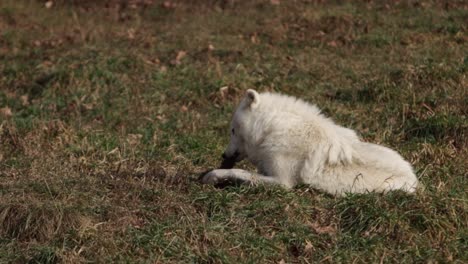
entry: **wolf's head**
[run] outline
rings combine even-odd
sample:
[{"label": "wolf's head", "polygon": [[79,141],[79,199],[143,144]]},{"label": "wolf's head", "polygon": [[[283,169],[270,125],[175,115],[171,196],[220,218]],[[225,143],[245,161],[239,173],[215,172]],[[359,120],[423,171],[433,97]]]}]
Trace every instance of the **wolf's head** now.
[{"label": "wolf's head", "polygon": [[254,126],[255,128],[255,112],[260,104],[260,95],[255,90],[249,89],[235,111],[230,127],[230,142],[222,156],[224,161],[223,164],[231,164],[224,166],[227,168],[234,165],[234,163],[242,160],[248,156],[249,150],[252,146],[253,142],[255,141],[256,135],[259,131],[255,131]]}]

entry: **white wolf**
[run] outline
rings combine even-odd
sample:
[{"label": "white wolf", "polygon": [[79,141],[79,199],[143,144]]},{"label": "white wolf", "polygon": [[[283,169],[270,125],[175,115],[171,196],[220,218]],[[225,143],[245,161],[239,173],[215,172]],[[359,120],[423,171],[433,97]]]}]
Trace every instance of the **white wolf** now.
[{"label": "white wolf", "polygon": [[[223,155],[224,161],[222,167],[230,169],[216,169],[204,175],[201,179],[203,183],[218,184],[225,181],[239,181],[251,183],[260,183],[277,184],[290,188],[298,184],[307,184],[313,187],[335,195],[342,195],[347,192],[360,193],[371,191],[382,192],[398,189],[413,193],[419,183],[410,164],[406,161],[396,152],[388,148],[374,144],[361,141],[353,130],[339,126],[321,114],[319,109],[315,106],[296,98],[274,93],[258,93],[250,88],[236,110],[231,123],[231,137],[230,142]],[[235,163],[245,158],[252,162],[258,168],[258,174],[239,169],[231,169]]]}]

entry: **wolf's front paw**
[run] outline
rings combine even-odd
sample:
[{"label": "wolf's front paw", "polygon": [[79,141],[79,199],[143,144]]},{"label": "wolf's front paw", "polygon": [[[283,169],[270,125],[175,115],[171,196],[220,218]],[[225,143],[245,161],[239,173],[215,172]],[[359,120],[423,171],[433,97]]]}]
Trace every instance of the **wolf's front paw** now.
[{"label": "wolf's front paw", "polygon": [[204,184],[210,184],[215,185],[219,183],[225,179],[225,178],[226,173],[224,172],[227,170],[219,169],[217,170],[213,170],[204,175],[201,179],[201,182]]}]

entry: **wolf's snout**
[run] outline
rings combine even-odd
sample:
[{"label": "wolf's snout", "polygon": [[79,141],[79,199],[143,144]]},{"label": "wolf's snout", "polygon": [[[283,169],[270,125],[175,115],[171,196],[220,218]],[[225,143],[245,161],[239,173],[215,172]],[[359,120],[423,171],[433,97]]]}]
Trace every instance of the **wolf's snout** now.
[{"label": "wolf's snout", "polygon": [[240,153],[237,151],[235,152],[231,155],[226,154],[226,153],[225,151],[222,155],[222,157],[224,160],[229,159],[237,159],[238,156],[239,158]]}]

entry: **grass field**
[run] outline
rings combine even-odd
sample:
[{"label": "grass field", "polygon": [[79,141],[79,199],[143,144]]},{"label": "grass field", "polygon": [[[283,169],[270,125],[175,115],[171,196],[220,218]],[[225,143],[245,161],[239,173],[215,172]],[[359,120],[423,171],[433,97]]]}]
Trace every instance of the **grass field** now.
[{"label": "grass field", "polygon": [[[468,4],[464,1],[288,1],[284,0],[242,1],[132,1],[54,1],[47,8],[44,1],[0,0],[0,263],[24,263],[131,262],[154,263],[428,263],[468,263],[468,78]],[[196,180],[200,172],[218,166],[229,136],[228,125],[236,103],[248,88],[286,93],[311,101],[337,122],[358,131],[363,139],[395,148],[412,163],[425,190],[411,197],[401,193],[354,195],[336,198],[306,186],[300,186],[290,191],[274,188],[240,186],[221,189],[200,185]],[[247,162],[239,166],[252,169]]]}]

